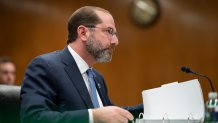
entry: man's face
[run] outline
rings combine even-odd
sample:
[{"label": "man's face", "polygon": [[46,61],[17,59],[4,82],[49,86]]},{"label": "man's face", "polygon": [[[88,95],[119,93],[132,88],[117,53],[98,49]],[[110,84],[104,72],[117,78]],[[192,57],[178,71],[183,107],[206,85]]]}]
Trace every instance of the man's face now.
[{"label": "man's face", "polygon": [[88,38],[86,45],[87,51],[97,60],[95,61],[102,62],[107,62],[111,61],[112,57],[112,54],[115,48],[115,45],[109,45],[111,44],[105,45],[100,41],[98,40],[94,37],[94,34],[91,34]]},{"label": "man's face", "polygon": [[97,62],[107,62],[111,61],[113,52],[115,50],[115,46],[118,45],[118,40],[116,34],[116,30],[113,18],[110,14],[102,12],[97,12],[98,16],[102,19],[102,23],[101,24],[97,24],[95,28],[88,29],[90,30],[90,34],[87,40],[86,45],[87,51],[94,57]]},{"label": "man's face", "polygon": [[0,63],[0,84],[6,84],[13,85],[15,81],[15,67],[13,63],[9,62],[5,63]]}]

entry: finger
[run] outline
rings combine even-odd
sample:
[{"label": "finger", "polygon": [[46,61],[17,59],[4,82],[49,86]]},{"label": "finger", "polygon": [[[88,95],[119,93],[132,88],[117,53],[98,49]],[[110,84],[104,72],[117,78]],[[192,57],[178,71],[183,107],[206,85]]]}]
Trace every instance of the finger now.
[{"label": "finger", "polygon": [[125,110],[124,109],[125,113],[125,117],[129,119],[129,120],[133,120],[134,119],[133,115],[129,112]]},{"label": "finger", "polygon": [[121,108],[118,109],[118,110],[122,116],[130,120],[133,120],[134,118],[132,114],[128,111]]},{"label": "finger", "polygon": [[119,123],[128,123],[128,118],[127,118],[121,114],[119,112],[118,114],[120,115],[117,115],[117,120],[118,118]]}]

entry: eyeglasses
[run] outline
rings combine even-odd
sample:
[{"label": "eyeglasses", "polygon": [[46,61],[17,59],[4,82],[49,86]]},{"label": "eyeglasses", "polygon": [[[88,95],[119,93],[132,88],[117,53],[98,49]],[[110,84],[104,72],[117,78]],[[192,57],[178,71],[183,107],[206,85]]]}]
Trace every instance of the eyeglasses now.
[{"label": "eyeglasses", "polygon": [[101,29],[112,37],[114,36],[118,37],[117,32],[115,32],[113,28],[109,27],[105,28],[93,26],[87,26],[85,27],[92,28],[97,28]]}]

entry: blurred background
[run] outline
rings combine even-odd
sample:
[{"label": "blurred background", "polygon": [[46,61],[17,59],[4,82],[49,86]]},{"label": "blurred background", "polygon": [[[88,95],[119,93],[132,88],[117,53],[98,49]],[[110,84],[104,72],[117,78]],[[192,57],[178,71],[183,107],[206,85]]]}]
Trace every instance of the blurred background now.
[{"label": "blurred background", "polygon": [[180,82],[198,78],[201,84],[205,100],[207,99],[207,93],[211,90],[207,80],[193,75],[188,75],[180,71],[181,66],[189,66],[195,71],[209,76],[214,84],[216,90],[218,90],[218,6],[218,0],[157,0],[158,10],[158,16],[156,16],[156,20],[149,25],[144,26],[136,23],[132,18],[131,12],[133,7],[134,0],[85,0],[81,1],[67,0],[0,0],[0,56],[10,56],[16,64],[17,70],[16,77],[16,85],[21,85],[27,64],[35,57],[42,54],[56,50],[60,50],[66,47],[67,31],[67,22],[69,17],[74,11],[80,7],[88,5],[97,6],[104,8],[110,11],[114,17],[119,37],[119,45],[114,53],[112,62],[94,65],[105,78],[108,86],[109,94],[114,103],[118,105],[133,105],[138,103],[142,103],[142,99],[141,92],[146,89],[154,88],[170,82],[178,81]]}]

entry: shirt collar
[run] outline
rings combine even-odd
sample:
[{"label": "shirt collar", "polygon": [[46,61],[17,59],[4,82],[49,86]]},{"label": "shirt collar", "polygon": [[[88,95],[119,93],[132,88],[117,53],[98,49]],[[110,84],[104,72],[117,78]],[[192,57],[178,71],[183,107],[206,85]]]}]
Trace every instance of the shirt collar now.
[{"label": "shirt collar", "polygon": [[69,51],[75,60],[76,63],[81,73],[82,74],[86,72],[89,68],[88,64],[78,55],[80,54],[77,54],[68,44],[67,48],[68,46]]}]

